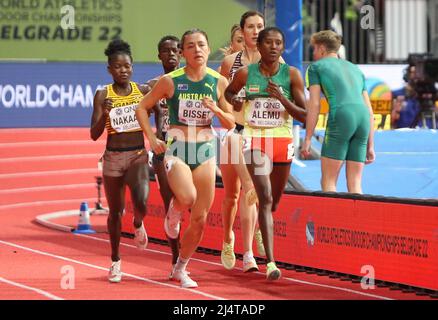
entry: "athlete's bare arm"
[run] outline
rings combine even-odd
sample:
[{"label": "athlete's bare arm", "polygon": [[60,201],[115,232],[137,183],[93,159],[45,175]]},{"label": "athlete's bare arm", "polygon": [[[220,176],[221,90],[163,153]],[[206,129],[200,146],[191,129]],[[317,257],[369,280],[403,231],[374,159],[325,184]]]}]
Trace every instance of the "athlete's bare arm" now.
[{"label": "athlete's bare arm", "polygon": [[112,106],[112,99],[106,99],[107,93],[107,88],[97,91],[94,97],[93,106],[93,111],[91,120],[90,133],[91,138],[95,141],[101,136],[105,128],[106,120],[109,115],[110,110]]}]

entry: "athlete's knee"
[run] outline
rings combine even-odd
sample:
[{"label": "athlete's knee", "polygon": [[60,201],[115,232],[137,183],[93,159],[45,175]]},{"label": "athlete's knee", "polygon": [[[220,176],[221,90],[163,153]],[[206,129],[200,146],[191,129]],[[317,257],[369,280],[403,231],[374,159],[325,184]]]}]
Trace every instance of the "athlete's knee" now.
[{"label": "athlete's knee", "polygon": [[238,200],[238,194],[231,194],[233,195],[228,195],[223,199],[222,206],[225,208],[232,208],[236,206],[237,206]]},{"label": "athlete's knee", "polygon": [[109,223],[113,223],[118,222],[122,219],[123,211],[124,210],[110,210],[108,215],[107,222]]},{"label": "athlete's knee", "polygon": [[196,200],[196,193],[194,193],[190,192],[190,193],[183,194],[178,196],[177,199],[180,205],[185,209],[191,208],[194,204]]},{"label": "athlete's knee", "polygon": [[264,188],[261,194],[258,194],[259,203],[259,207],[260,206],[272,205],[273,201],[273,199],[271,191]]},{"label": "athlete's knee", "polygon": [[197,218],[192,218],[190,222],[190,227],[192,231],[192,233],[198,236],[202,235],[203,232],[207,221],[207,219],[206,214],[205,216],[195,217]]}]

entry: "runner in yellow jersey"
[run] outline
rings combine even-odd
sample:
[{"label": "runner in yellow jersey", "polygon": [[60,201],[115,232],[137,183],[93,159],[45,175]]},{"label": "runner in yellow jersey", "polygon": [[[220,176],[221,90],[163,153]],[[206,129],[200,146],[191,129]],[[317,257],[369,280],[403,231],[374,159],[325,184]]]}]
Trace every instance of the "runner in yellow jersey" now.
[{"label": "runner in yellow jersey", "polygon": [[143,223],[143,219],[146,213],[146,203],[148,195],[148,186],[149,180],[147,160],[148,156],[144,146],[143,133],[136,119],[135,111],[144,94],[149,91],[149,87],[130,81],[132,74],[132,58],[129,44],[121,40],[111,41],[104,53],[108,58],[108,70],[112,77],[114,82],[103,89],[96,92],[94,99],[90,133],[92,139],[97,140],[103,133],[106,127],[108,133],[105,152],[103,158],[103,179],[105,192],[109,207],[108,230],[110,235],[112,264],[108,276],[109,282],[120,282],[122,277],[119,250],[121,227],[121,219],[124,211],[125,193],[125,185],[130,188],[134,210],[135,244],[140,249],[144,249],[147,245],[148,239]]}]

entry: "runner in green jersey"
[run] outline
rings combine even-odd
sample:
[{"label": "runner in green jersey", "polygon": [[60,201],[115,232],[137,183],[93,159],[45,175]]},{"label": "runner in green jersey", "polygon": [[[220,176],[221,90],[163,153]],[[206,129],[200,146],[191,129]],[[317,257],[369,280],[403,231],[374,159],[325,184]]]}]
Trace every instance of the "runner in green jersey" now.
[{"label": "runner in green jersey", "polygon": [[[187,288],[197,287],[197,283],[191,279],[186,271],[187,263],[201,241],[208,213],[214,200],[216,161],[214,151],[214,134],[211,128],[212,117],[216,116],[223,127],[228,130],[234,127],[234,118],[231,112],[231,107],[226,101],[223,93],[228,83],[227,79],[215,71],[207,67],[207,63],[210,50],[206,33],[198,29],[186,31],[181,38],[182,55],[186,61],[186,66],[161,77],[149,93],[144,97],[136,111],[136,115],[139,123],[149,140],[151,149],[158,155],[165,153],[164,161],[170,187],[174,195],[169,206],[165,226],[167,235],[173,238],[177,238],[180,228],[180,221],[183,211],[190,209],[190,222],[182,237],[179,257],[173,271],[173,279],[180,281],[182,287]],[[169,111],[169,118],[168,143],[158,139],[150,126],[148,112],[162,98],[167,100]]]}]

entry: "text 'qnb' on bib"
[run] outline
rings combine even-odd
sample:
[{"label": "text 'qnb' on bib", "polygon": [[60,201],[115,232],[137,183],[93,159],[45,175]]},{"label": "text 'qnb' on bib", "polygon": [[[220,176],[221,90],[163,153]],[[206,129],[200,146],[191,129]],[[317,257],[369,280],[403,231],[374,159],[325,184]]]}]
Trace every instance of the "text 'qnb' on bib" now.
[{"label": "text 'qnb' on bib", "polygon": [[281,102],[276,99],[270,98],[258,98],[249,101],[249,109],[246,120],[249,125],[253,127],[271,127],[269,128],[283,126],[286,121],[288,115],[284,107]]},{"label": "text 'qnb' on bib", "polygon": [[188,125],[205,126],[210,125],[214,114],[210,109],[203,107],[201,100],[183,99],[179,99],[179,111],[178,113],[179,121]]},{"label": "text 'qnb' on bib", "polygon": [[111,126],[115,131],[119,133],[126,132],[137,131],[141,129],[136,117],[135,112],[139,104],[133,104],[125,106],[121,107],[112,108],[109,114]]}]

